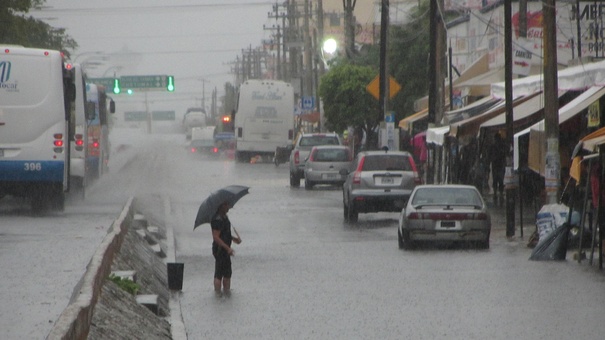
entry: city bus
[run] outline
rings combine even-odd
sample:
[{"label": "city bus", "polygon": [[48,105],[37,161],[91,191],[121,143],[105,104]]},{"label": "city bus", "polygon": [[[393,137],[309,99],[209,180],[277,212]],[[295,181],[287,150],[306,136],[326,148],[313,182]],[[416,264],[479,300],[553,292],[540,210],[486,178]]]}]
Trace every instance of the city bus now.
[{"label": "city bus", "polygon": [[46,208],[64,210],[65,194],[69,189],[70,167],[70,153],[69,140],[73,137],[75,120],[70,106],[75,97],[74,73],[65,68],[61,52],[52,50],[29,48],[11,45],[0,45],[0,196],[9,195],[28,198],[34,211],[40,211]]},{"label": "city bus", "polygon": [[252,157],[260,156],[266,159],[274,157],[277,148],[291,143],[294,136],[294,92],[291,84],[282,81],[268,80],[248,80],[240,85],[237,107],[234,117],[234,129],[236,140],[235,156],[237,161],[244,162],[250,161]]},{"label": "city bus", "polygon": [[[109,99],[106,93],[105,86],[91,83],[86,83],[86,95],[89,103],[94,103],[94,118],[88,121],[88,156],[86,164],[90,172],[92,179],[97,179],[107,172],[110,153],[109,128],[109,121],[108,112],[115,113],[115,104],[113,100]],[[109,100],[109,110],[107,106],[108,99]]]}]

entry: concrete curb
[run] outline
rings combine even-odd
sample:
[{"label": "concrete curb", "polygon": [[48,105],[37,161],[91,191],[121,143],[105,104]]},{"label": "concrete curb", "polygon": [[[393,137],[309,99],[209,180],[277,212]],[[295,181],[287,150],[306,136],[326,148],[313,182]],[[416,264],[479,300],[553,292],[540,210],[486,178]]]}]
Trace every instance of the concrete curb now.
[{"label": "concrete curb", "polygon": [[[186,329],[183,320],[180,302],[181,292],[171,291],[169,302],[171,331],[172,339],[177,340],[186,340],[187,336]],[[173,227],[171,221],[165,220],[166,232],[167,254],[166,262],[176,262],[176,247]],[[168,197],[164,197],[163,204],[164,202],[164,216],[170,216],[171,203]]]},{"label": "concrete curb", "polygon": [[132,196],[127,202],[118,218],[112,225],[107,234],[96,251],[88,265],[85,274],[74,290],[70,303],[60,316],[48,335],[46,339],[86,339],[88,335],[95,305],[98,300],[104,282],[111,272],[111,268],[115,254],[119,251],[122,243],[134,214],[132,209],[134,199]]}]

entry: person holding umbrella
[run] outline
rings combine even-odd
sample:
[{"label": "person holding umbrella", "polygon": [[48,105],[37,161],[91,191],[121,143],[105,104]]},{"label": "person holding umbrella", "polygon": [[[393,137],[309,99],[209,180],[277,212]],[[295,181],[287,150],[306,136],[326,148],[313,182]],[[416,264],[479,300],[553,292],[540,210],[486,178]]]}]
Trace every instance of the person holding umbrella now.
[{"label": "person holding umbrella", "polygon": [[234,251],[231,247],[232,243],[241,244],[241,239],[236,231],[237,236],[233,236],[231,232],[231,225],[227,213],[231,207],[229,202],[224,202],[219,207],[211,222],[211,226],[213,239],[212,248],[212,252],[215,259],[214,288],[217,295],[221,295],[221,287],[224,294],[228,296],[230,293],[230,284],[232,274],[231,257],[235,255]]},{"label": "person holding umbrella", "polygon": [[236,236],[232,236],[231,231],[232,227],[227,214],[230,209],[234,206],[239,199],[248,194],[249,187],[238,185],[231,185],[212,192],[203,202],[199,208],[194,225],[194,229],[203,224],[209,223],[211,226],[213,241],[212,246],[212,252],[215,259],[214,288],[217,295],[221,295],[221,290],[226,295],[230,295],[230,287],[232,270],[230,257],[236,255],[231,247],[232,241],[239,245],[241,242],[241,238],[235,228],[233,228]]}]

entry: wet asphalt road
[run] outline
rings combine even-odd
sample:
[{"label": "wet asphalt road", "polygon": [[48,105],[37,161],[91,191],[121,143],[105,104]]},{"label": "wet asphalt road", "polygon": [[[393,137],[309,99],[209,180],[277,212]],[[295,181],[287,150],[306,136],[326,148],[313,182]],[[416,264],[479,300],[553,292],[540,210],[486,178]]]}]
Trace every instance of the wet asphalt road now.
[{"label": "wet asphalt road", "polygon": [[[129,160],[95,185],[87,202],[68,205],[67,213],[39,218],[34,221],[17,209],[3,213],[2,220],[11,222],[10,230],[3,221],[1,251],[3,268],[11,269],[12,276],[0,280],[4,291],[2,300],[12,305],[0,310],[4,318],[23,301],[22,314],[35,309],[38,316],[44,315],[45,299],[35,299],[45,285],[35,278],[54,277],[36,263],[35,256],[23,255],[56,231],[44,229],[44,225],[85,227],[78,234],[68,229],[57,236],[71,243],[86,241],[75,248],[72,263],[65,287],[46,294],[65,302],[94,250],[90,245],[98,244],[106,230],[96,230],[103,218],[116,217],[128,196],[160,196],[169,203],[168,215],[164,217],[165,206],[155,207],[158,213],[175,231],[177,260],[185,263],[184,287],[181,296],[181,308],[189,339],[283,339],[352,339],[510,339],[602,339],[605,332],[603,317],[605,313],[605,274],[570,260],[558,263],[528,261],[531,250],[525,247],[526,240],[506,241],[504,225],[494,225],[490,249],[486,251],[456,247],[429,247],[407,252],[397,248],[397,214],[361,214],[357,225],[343,223],[341,190],[330,187],[318,187],[310,191],[289,188],[287,165],[276,166],[266,163],[244,164],[225,159],[215,159],[189,154],[181,136],[161,136],[129,148]],[[233,259],[232,297],[216,299],[212,284],[213,266],[210,226],[204,225],[193,231],[193,223],[199,204],[213,190],[229,184],[250,185],[250,192],[228,214],[244,240]],[[47,332],[63,306],[47,298],[54,311],[37,321],[39,327]],[[19,238],[15,229],[30,225],[37,238]],[[13,297],[14,287],[20,278],[32,281]],[[12,338],[43,338],[46,333],[39,330],[24,334],[29,336]],[[6,322],[8,330],[24,330]]]}]

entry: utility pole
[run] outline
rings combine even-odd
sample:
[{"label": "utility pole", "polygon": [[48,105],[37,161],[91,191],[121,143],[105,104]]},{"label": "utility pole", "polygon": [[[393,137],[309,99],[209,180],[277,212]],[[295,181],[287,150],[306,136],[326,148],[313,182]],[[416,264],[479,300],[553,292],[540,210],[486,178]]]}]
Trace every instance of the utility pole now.
[{"label": "utility pole", "polygon": [[[442,119],[444,107],[444,79],[445,39],[444,24],[440,8],[443,8],[443,0],[434,0],[430,2],[429,14],[431,23],[430,28],[430,44],[429,77],[429,93],[428,120],[429,124],[438,125]],[[427,169],[427,174],[426,179],[427,183],[434,183],[436,153],[434,151],[428,160],[431,165]]]},{"label": "utility pole", "polygon": [[547,202],[549,204],[555,204],[558,200],[558,196],[560,176],[559,131],[559,123],[558,110],[559,108],[558,95],[557,53],[555,0],[544,0],[543,5],[543,9],[544,67],[543,71],[544,75],[544,100],[545,130],[547,147],[546,150],[545,183]]},{"label": "utility pole", "polygon": [[[512,69],[513,65],[512,36],[512,0],[505,0],[504,17],[505,15],[505,103],[506,111],[505,116],[506,136],[505,141],[508,148],[506,151],[506,169],[508,176],[512,176],[512,156],[513,134],[514,134],[513,125],[514,120],[513,113]],[[514,212],[515,200],[515,191],[510,182],[505,184],[506,196],[506,237],[512,237],[515,233],[515,216]],[[494,202],[497,206],[496,197],[496,192],[497,188],[494,187]]]},{"label": "utility pole", "polygon": [[356,0],[342,0],[344,9],[345,16],[344,20],[345,38],[345,51],[347,58],[351,58],[355,53],[355,21],[353,13],[356,5]]},{"label": "utility pole", "polygon": [[305,88],[303,92],[306,96],[313,96],[313,75],[312,71],[313,65],[313,50],[311,37],[310,32],[310,27],[309,22],[311,14],[310,5],[309,0],[304,0],[304,46],[305,50],[304,71],[304,82]]}]

